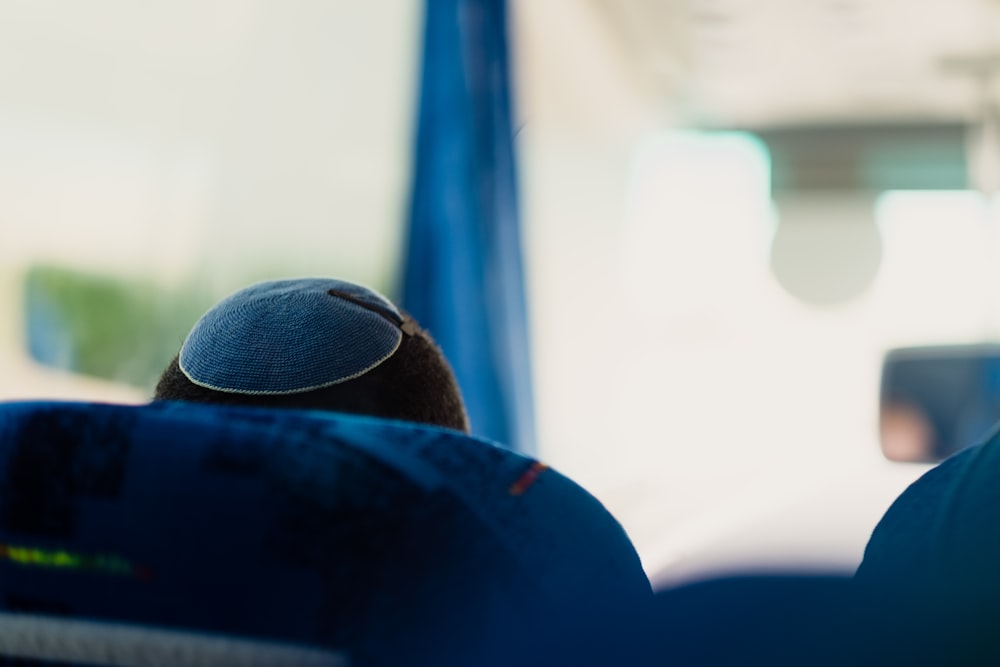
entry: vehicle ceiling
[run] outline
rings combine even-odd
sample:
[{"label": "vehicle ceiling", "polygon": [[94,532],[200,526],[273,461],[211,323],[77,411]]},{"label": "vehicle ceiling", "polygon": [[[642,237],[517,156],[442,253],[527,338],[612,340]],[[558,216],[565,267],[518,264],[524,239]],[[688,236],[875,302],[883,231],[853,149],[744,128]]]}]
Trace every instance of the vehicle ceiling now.
[{"label": "vehicle ceiling", "polygon": [[[963,62],[1000,52],[1000,3],[995,0],[929,0],[916,4],[899,1],[829,0],[568,0],[540,3],[514,2],[520,23],[518,34],[525,40],[530,71],[521,72],[529,112],[545,114],[534,102],[548,106],[571,105],[584,114],[606,113],[608,95],[617,96],[619,108],[634,115],[650,114],[669,124],[753,128],[789,125],[896,122],[952,123],[976,116],[982,89]],[[570,61],[578,74],[573,77],[552,77],[552,71],[567,72]],[[562,40],[564,49],[543,48],[553,40]],[[541,92],[554,87],[561,95]]]}]

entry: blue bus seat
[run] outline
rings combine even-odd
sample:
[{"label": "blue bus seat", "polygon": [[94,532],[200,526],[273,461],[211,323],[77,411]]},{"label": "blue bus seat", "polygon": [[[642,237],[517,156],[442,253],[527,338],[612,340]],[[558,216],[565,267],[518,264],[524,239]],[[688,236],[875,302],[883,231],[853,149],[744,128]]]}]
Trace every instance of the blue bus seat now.
[{"label": "blue bus seat", "polygon": [[627,608],[650,597],[648,582],[625,532],[600,503],[569,479],[531,459],[449,430],[349,415],[163,403],[141,406],[43,402],[0,403],[0,653],[24,665],[43,658],[57,664],[306,664],[325,665],[518,664],[511,656],[538,648],[573,625],[575,610]]},{"label": "blue bus seat", "polygon": [[953,637],[940,634],[925,615],[916,613],[893,598],[848,577],[816,573],[732,574],[657,591],[651,605],[631,616],[607,617],[601,645],[593,641],[585,650],[568,643],[561,661],[551,660],[546,664],[585,667],[627,666],[638,667],[882,667],[888,665],[935,666],[956,663],[951,658],[969,653],[954,650]]},{"label": "blue bus seat", "polygon": [[956,663],[1000,664],[1000,634],[996,630],[1000,617],[1000,435],[995,430],[983,443],[958,453],[927,472],[907,488],[889,508],[872,533],[855,577],[859,581],[881,590],[883,595],[919,612],[935,630],[936,635],[946,638],[962,658],[950,660]]},{"label": "blue bus seat", "polygon": [[881,667],[887,665],[938,665],[942,653],[938,644],[932,643],[923,617],[911,615],[909,610],[849,577],[803,572],[729,576],[685,585],[677,589],[658,592],[651,616],[655,631],[649,633],[647,657],[643,665],[709,666],[716,667],[796,667],[804,664],[813,667]]},{"label": "blue bus seat", "polygon": [[1000,602],[1000,571],[996,565],[1000,560],[1000,438],[995,435],[984,443],[958,453],[927,472],[907,488],[889,508],[872,533],[856,576],[861,579],[904,588],[945,589],[966,594],[982,595]]}]

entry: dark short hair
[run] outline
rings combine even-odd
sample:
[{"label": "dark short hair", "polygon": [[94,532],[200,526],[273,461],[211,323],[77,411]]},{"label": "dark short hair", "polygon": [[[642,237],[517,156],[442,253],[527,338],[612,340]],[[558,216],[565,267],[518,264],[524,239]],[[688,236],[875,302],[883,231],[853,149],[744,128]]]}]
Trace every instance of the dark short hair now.
[{"label": "dark short hair", "polygon": [[423,423],[469,432],[469,422],[459,388],[451,368],[440,349],[427,332],[420,328],[412,318],[404,314],[404,322],[414,329],[413,335],[404,335],[396,352],[379,365],[358,377],[336,384],[303,392],[272,395],[261,395],[220,391],[203,387],[191,381],[180,368],[178,354],[174,357],[162,374],[155,389],[154,400],[175,400],[217,404],[326,410]]}]

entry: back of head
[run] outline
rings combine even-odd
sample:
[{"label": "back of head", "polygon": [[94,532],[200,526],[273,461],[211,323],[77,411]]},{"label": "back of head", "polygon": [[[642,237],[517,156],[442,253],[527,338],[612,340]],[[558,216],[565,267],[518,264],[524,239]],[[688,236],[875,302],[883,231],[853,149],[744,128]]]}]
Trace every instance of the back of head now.
[{"label": "back of head", "polygon": [[154,393],[155,400],[177,400],[221,404],[329,410],[425,423],[468,432],[468,420],[455,377],[443,354],[425,330],[381,295],[365,287],[335,279],[313,278],[262,282],[240,290],[211,308],[195,325],[176,356],[162,374]]}]

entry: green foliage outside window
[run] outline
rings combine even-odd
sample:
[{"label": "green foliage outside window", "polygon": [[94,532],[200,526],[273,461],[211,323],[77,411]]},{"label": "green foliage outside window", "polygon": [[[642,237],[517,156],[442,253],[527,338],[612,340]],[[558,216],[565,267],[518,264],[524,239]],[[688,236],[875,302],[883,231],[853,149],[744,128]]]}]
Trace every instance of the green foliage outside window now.
[{"label": "green foliage outside window", "polygon": [[24,282],[25,336],[31,357],[42,364],[82,374],[125,383],[146,389],[153,387],[159,374],[179,348],[190,327],[211,303],[211,298],[195,286],[168,288],[149,280],[125,279],[65,268],[40,265],[29,269]]}]

